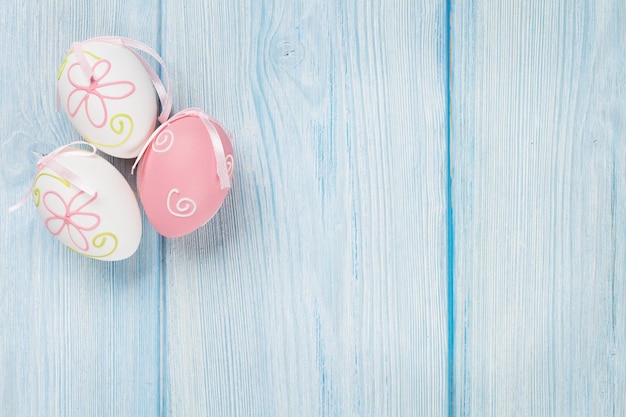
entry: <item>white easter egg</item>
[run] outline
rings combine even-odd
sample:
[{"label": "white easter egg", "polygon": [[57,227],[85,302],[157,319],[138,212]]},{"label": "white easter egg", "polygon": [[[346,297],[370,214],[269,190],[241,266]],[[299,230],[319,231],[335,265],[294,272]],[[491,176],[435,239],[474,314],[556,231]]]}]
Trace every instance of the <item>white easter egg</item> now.
[{"label": "white easter egg", "polygon": [[[53,164],[59,164],[68,171],[60,174],[56,165],[48,164],[41,169],[34,180],[33,202],[48,231],[72,250],[89,257],[112,261],[125,259],[134,254],[140,242],[142,233],[142,221],[137,201],[133,192],[119,171],[107,161],[96,154],[71,147],[67,147],[55,156]],[[72,176],[80,178],[81,184],[88,184],[92,195],[75,185],[76,180]]]},{"label": "white easter egg", "polygon": [[155,89],[146,68],[133,52],[124,46],[100,41],[84,41],[82,45],[82,51],[93,74],[91,79],[87,78],[73,51],[66,56],[58,73],[58,95],[59,103],[75,128],[85,139],[107,154],[122,158],[133,158],[137,156],[143,144],[154,130],[157,118],[157,101]]}]

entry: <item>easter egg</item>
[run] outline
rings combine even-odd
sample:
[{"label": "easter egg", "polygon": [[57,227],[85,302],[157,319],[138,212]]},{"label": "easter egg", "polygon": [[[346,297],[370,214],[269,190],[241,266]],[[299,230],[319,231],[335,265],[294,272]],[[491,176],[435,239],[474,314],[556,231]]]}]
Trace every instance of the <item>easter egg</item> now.
[{"label": "easter egg", "polygon": [[[233,150],[228,135],[220,124],[202,112],[196,111],[183,111],[174,116],[155,131],[144,153],[140,156],[137,183],[138,194],[149,221],[161,235],[172,238],[178,237],[191,233],[205,224],[215,215],[227,195],[233,173],[234,163]],[[222,173],[220,178],[220,167],[223,167]]]},{"label": "easter egg", "polygon": [[[119,171],[107,161],[93,152],[84,151],[67,145],[55,153],[54,158],[41,164],[33,183],[33,200],[39,215],[42,219],[47,230],[70,249],[89,257],[112,261],[128,258],[135,253],[141,240],[142,230],[142,221],[137,201],[132,190]],[[85,186],[77,186],[78,181]]]},{"label": "easter egg", "polygon": [[120,158],[135,158],[145,142],[154,130],[157,118],[157,97],[151,78],[144,65],[133,51],[121,44],[116,44],[103,41],[85,41],[80,44],[88,69],[81,66],[75,51],[71,50],[65,58],[58,73],[57,91],[59,104],[67,115],[74,128],[88,141],[105,153]]}]

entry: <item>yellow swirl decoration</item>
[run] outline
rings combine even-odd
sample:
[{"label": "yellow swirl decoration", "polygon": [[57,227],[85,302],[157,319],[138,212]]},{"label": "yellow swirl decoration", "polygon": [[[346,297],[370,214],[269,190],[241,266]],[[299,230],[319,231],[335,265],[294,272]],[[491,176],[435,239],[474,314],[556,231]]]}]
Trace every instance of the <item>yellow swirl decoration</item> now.
[{"label": "yellow swirl decoration", "polygon": [[[112,144],[100,143],[85,137],[86,140],[96,146],[101,147],[110,147],[108,148],[118,147],[122,145],[129,139],[132,134],[134,128],[134,124],[133,120],[129,115],[124,113],[120,113],[113,116],[110,120],[109,125],[111,129],[115,134],[120,135],[124,134],[125,131],[128,130],[127,134],[122,141]],[[126,119],[128,122],[128,128],[127,130],[125,121]]]},{"label": "yellow swirl decoration", "polygon": [[83,253],[85,255],[92,258],[104,258],[109,256],[115,252],[118,246],[118,238],[113,233],[109,232],[105,232],[95,235],[92,240],[92,243],[95,248],[101,248],[105,246],[107,242],[107,237],[110,237],[113,241],[113,248],[108,253],[101,255],[95,255]]},{"label": "yellow swirl decoration", "polygon": [[[71,186],[70,182],[67,180],[53,174],[47,173],[41,173],[35,178],[34,183],[36,185],[38,180],[43,176],[48,176],[53,178],[61,182],[65,187],[70,188]],[[39,207],[41,198],[41,190],[38,188],[34,188],[33,193],[33,195],[35,207]]]},{"label": "yellow swirl decoration", "polygon": [[[57,75],[57,80],[60,80],[61,76],[67,65],[67,61],[69,56],[73,53],[73,51],[69,51],[71,52],[67,54],[62,63]],[[96,60],[102,59],[98,56],[90,52],[83,50],[83,53],[90,56]]]},{"label": "yellow swirl decoration", "polygon": [[63,61],[60,68],[59,69],[57,76],[57,80],[60,80],[61,77],[63,72],[64,71],[67,64],[67,56]]}]

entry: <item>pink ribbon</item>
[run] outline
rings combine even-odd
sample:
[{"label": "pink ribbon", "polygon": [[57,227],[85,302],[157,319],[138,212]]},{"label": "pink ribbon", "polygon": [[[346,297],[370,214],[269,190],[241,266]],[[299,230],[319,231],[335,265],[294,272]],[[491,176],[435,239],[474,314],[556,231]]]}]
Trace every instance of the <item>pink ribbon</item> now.
[{"label": "pink ribbon", "polygon": [[[64,146],[58,148],[51,153],[40,158],[36,166],[36,170],[35,179],[44,168],[48,168],[55,172],[82,191],[93,197],[97,193],[90,185],[85,182],[76,174],[55,160],[61,155],[66,156],[91,156],[96,154],[96,148],[92,144],[80,141],[76,141]],[[24,205],[31,195],[35,186],[34,180],[28,191],[20,201],[9,208],[9,212],[12,212]],[[86,152],[70,148],[74,145],[85,145],[91,147],[91,152]]]},{"label": "pink ribbon", "polygon": [[181,111],[173,116],[156,130],[153,133],[148,139],[141,150],[132,168],[131,172],[132,174],[147,149],[164,128],[174,121],[189,116],[195,116],[200,118],[209,134],[211,141],[214,150],[218,177],[220,181],[220,189],[230,188],[231,184],[226,161],[226,157],[223,145],[219,133],[214,125],[221,125],[217,121],[200,109],[196,108],[190,108]]},{"label": "pink ribbon", "polygon": [[[148,46],[138,41],[121,37],[104,36],[89,39],[85,41],[72,43],[71,49],[74,53],[77,61],[87,79],[91,80],[93,76],[92,70],[82,49],[84,44],[90,42],[102,42],[125,47],[133,53],[145,68],[155,88],[161,104],[161,113],[158,117],[159,123],[164,123],[168,118],[170,114],[172,106],[171,84],[165,63],[157,52]],[[161,66],[167,82],[167,89],[158,75],[146,60],[135,50],[139,50],[144,52],[153,57]],[[57,88],[57,111],[59,106],[59,102],[58,87]]]}]

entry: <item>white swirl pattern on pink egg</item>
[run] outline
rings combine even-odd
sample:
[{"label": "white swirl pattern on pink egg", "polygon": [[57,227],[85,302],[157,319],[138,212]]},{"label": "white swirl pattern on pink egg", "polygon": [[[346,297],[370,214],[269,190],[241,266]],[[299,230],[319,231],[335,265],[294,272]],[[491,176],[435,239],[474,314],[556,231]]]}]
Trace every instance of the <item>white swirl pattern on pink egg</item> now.
[{"label": "white swirl pattern on pink egg", "polygon": [[189,198],[179,198],[174,207],[172,204],[172,197],[175,195],[180,196],[180,191],[176,188],[174,188],[169,191],[167,198],[167,206],[168,212],[174,216],[183,218],[192,216],[196,212],[197,208],[195,201]]},{"label": "white swirl pattern on pink egg", "polygon": [[232,177],[234,170],[234,158],[232,154],[228,154],[225,159],[227,170],[229,177]]},{"label": "white swirl pattern on pink egg", "polygon": [[174,135],[172,131],[168,130],[165,130],[159,134],[152,144],[152,148],[154,152],[160,153],[164,153],[168,151],[173,146],[174,140]]}]

